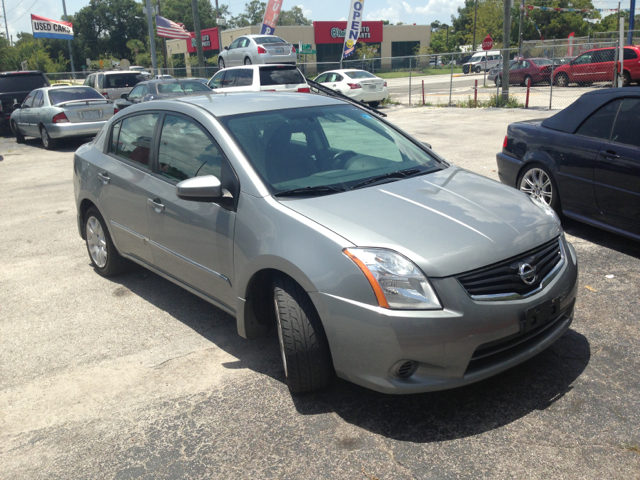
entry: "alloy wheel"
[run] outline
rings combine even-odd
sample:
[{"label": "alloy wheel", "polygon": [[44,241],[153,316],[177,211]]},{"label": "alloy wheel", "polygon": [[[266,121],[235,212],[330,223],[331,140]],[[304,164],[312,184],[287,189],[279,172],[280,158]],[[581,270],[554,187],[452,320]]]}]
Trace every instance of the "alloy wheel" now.
[{"label": "alloy wheel", "polygon": [[43,126],[41,129],[41,137],[44,147],[47,148],[49,147],[49,137],[47,132],[45,128]]},{"label": "alloy wheel", "polygon": [[526,172],[521,181],[519,189],[534,199],[549,206],[551,206],[553,199],[553,189],[551,180],[545,171],[539,168],[532,168]]},{"label": "alloy wheel", "polygon": [[107,245],[104,232],[100,221],[95,217],[91,215],[86,224],[86,233],[87,243],[92,260],[98,268],[104,268],[107,262],[107,258],[108,254],[107,249]]}]

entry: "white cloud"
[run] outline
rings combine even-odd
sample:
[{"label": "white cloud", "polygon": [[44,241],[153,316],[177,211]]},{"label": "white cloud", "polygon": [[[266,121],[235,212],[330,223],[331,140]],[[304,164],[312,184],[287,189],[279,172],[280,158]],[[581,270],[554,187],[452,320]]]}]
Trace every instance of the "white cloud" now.
[{"label": "white cloud", "polygon": [[441,15],[445,14],[447,15],[454,14],[458,7],[464,6],[464,0],[429,0],[427,4],[421,7],[416,7],[414,12],[424,15]]},{"label": "white cloud", "polygon": [[404,8],[407,13],[411,13],[412,12],[412,8],[407,2],[403,1],[402,4]]},{"label": "white cloud", "polygon": [[304,7],[305,6],[301,4],[296,6],[301,9],[305,18],[311,18],[312,14],[312,10]]}]

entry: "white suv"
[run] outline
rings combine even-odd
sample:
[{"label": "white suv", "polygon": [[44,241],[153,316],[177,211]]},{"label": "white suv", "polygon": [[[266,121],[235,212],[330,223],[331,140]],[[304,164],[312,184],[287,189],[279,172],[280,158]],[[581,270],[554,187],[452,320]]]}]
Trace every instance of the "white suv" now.
[{"label": "white suv", "polygon": [[207,84],[210,88],[218,92],[263,91],[285,91],[310,93],[310,88],[301,72],[294,65],[246,65],[242,67],[225,68],[216,73]]}]

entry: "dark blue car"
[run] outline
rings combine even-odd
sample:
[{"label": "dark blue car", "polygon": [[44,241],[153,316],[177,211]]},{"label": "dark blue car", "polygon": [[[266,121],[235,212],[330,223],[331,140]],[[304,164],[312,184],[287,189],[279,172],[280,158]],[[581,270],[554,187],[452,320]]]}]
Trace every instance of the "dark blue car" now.
[{"label": "dark blue car", "polygon": [[569,217],[640,241],[640,87],[600,90],[585,94],[569,107],[548,119],[519,122],[509,125],[501,153],[496,154],[501,182],[518,189]]}]

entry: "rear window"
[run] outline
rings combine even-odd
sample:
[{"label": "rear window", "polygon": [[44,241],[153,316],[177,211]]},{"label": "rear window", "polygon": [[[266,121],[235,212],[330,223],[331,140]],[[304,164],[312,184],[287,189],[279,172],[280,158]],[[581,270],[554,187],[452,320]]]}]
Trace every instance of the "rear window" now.
[{"label": "rear window", "polygon": [[272,37],[257,37],[253,39],[257,44],[262,44],[283,43],[287,43],[286,41],[278,37]]},{"label": "rear window", "polygon": [[162,94],[166,94],[179,93],[177,94],[199,91],[205,92],[211,90],[203,84],[197,81],[185,81],[187,82],[173,83],[166,83],[157,85],[158,92]]},{"label": "rear window", "polygon": [[49,83],[42,74],[30,75],[16,75],[0,76],[0,93],[21,92],[28,92],[35,89],[49,86]]},{"label": "rear window", "polygon": [[306,83],[303,76],[295,66],[281,66],[277,67],[260,68],[260,80],[262,86]]},{"label": "rear window", "polygon": [[552,61],[547,59],[536,59],[535,58],[534,63],[539,66],[551,65],[552,63]]},{"label": "rear window", "polygon": [[91,87],[74,87],[72,88],[61,88],[54,90],[48,92],[51,105],[77,100],[97,99],[104,100],[104,97]]},{"label": "rear window", "polygon": [[345,72],[345,74],[349,77],[353,79],[368,78],[377,78],[372,74],[366,71],[353,71],[351,72]]},{"label": "rear window", "polygon": [[138,83],[145,80],[143,76],[139,74],[135,73],[119,73],[117,74],[113,74],[105,75],[104,84],[105,82],[104,88],[127,88],[135,86]]}]

